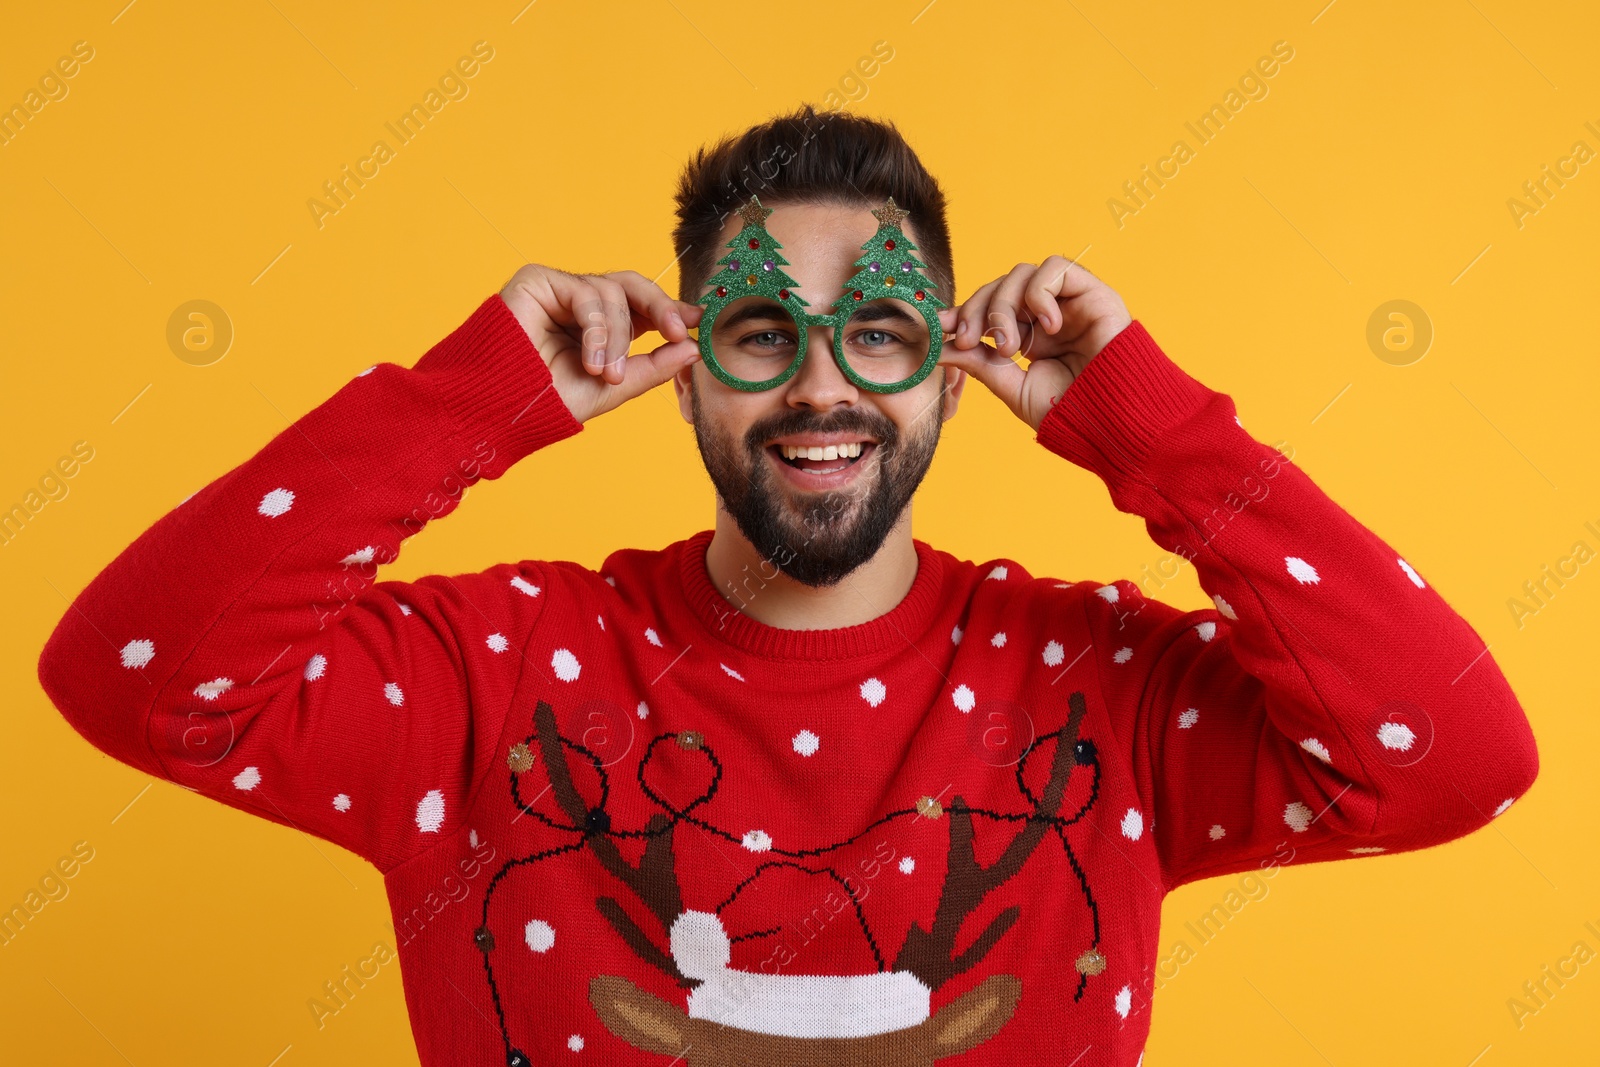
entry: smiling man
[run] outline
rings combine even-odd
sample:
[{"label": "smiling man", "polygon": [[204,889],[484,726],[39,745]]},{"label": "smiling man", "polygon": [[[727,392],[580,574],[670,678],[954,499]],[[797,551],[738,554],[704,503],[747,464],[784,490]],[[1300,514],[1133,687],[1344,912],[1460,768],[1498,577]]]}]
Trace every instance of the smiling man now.
[{"label": "smiling man", "polygon": [[[1482,828],[1532,785],[1539,763],[1528,721],[1481,639],[1425,579],[1426,559],[1402,557],[1242,426],[1230,399],[1183,372],[1103,282],[1059,255],[1023,263],[955,304],[951,248],[940,188],[891,124],[802,109],[699,152],[678,187],[679,300],[632,270],[590,275],[530,264],[411,366],[380,362],[150,527],[83,590],[42,651],[39,678],[62,713],[93,745],[146,772],[354,850],[385,873],[414,1035],[423,1064],[633,1063],[670,1065],[1137,1064],[1148,1032],[1162,896],[1198,878],[1431,847]],[[411,582],[374,580],[405,538],[455,508],[464,487],[580,432],[586,423],[670,381],[716,491],[714,525],[658,549],[609,546],[600,567],[537,558]],[[1135,583],[1032,575],[1014,559],[962,560],[912,536],[911,501],[971,377],[999,398],[1052,454],[1098,474],[1118,509],[1142,516],[1157,544],[1191,562],[1213,606],[1188,612],[1144,597]],[[770,180],[731,195],[740,177],[782,156]],[[1078,568],[1064,528],[1059,573]],[[654,331],[664,342],[632,355],[633,340]]]}]

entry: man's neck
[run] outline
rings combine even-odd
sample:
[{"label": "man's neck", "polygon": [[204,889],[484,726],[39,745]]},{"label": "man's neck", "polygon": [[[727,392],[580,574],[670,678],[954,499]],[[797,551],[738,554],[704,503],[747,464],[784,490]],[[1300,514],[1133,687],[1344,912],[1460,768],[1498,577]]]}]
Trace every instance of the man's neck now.
[{"label": "man's neck", "polygon": [[714,534],[707,548],[705,564],[712,584],[732,606],[758,622],[784,629],[829,629],[861,624],[888,613],[907,595],[915,580],[919,564],[911,530],[909,505],[876,554],[837,584],[819,589],[801,584],[780,571],[773,560],[763,555],[745,538],[730,515],[719,506]]}]

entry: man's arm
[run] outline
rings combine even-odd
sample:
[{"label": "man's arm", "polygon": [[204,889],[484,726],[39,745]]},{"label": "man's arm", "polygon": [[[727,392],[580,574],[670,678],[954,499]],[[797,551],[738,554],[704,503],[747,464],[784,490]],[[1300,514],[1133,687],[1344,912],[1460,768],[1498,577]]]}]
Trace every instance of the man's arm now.
[{"label": "man's arm", "polygon": [[1117,509],[1142,516],[1155,542],[1190,561],[1215,608],[1188,612],[1145,598],[1132,582],[1117,581],[1085,599],[1094,659],[1120,740],[1132,753],[1137,788],[1168,886],[1252,867],[1287,842],[1298,862],[1416,849],[1450,840],[1483,826],[1531,786],[1539,764],[1529,723],[1481,638],[1408,561],[1324,494],[1298,467],[1240,427],[1231,399],[1188,376],[1163,354],[1140,323],[1133,322],[1094,357],[1040,424],[1038,442],[1103,477]]},{"label": "man's arm", "polygon": [[[1121,814],[1128,837],[1152,835],[1167,886],[1253,867],[1288,844],[1299,862],[1407,850],[1438,844],[1482,827],[1531,786],[1539,767],[1530,724],[1482,640],[1411,563],[1344,511],[1284,456],[1245,433],[1230,398],[1199,383],[1165,356],[1112,290],[1075,263],[1053,255],[1036,268],[1023,264],[941,315],[956,337],[943,360],[975,375],[1036,431],[1038,443],[1102,477],[1118,510],[1142,516],[1154,541],[1192,563],[1215,608],[1187,613],[1145,598],[1131,582],[1115,582],[1085,598],[1094,659],[1119,743],[1130,759],[1142,810]],[[992,349],[979,341],[990,330],[1003,336]]]},{"label": "man's arm", "polygon": [[579,432],[583,421],[665,381],[695,346],[681,340],[627,359],[625,343],[613,346],[614,358],[585,367],[579,352],[604,344],[606,330],[629,339],[662,320],[674,302],[639,276],[585,280],[534,265],[527,268],[410,368],[383,362],[358,376],[243,463],[208,485],[145,531],[81,592],[44,646],[38,676],[51,699],[83,737],[120,760],[231,805],[334,841],[387,870],[425,849],[458,824],[477,783],[503,754],[494,753],[519,671],[551,669],[549,663],[523,663],[523,651],[549,597],[545,563],[500,564],[480,573],[374,583],[378,566],[395,560],[401,541],[455,509],[466,486],[500,475],[529,453]]}]

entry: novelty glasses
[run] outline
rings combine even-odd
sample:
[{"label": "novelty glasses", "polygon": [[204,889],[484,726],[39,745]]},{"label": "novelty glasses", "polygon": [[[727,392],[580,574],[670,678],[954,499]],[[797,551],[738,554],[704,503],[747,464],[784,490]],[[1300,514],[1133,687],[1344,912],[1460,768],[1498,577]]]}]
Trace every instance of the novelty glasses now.
[{"label": "novelty glasses", "polygon": [[944,338],[937,311],[943,307],[900,225],[908,214],[890,199],[873,213],[879,222],[831,314],[810,313],[793,288],[797,283],[780,269],[789,263],[779,253],[780,246],[764,226],[770,212],[754,196],[737,212],[745,224],[708,283],[710,290],[698,301],[706,308],[696,332],[703,364],[722,382],[741,391],[762,391],[781,385],[799,371],[806,354],[809,327],[832,327],[834,358],[842,373],[859,388],[879,393],[895,393],[914,387],[929,375],[937,363]]}]

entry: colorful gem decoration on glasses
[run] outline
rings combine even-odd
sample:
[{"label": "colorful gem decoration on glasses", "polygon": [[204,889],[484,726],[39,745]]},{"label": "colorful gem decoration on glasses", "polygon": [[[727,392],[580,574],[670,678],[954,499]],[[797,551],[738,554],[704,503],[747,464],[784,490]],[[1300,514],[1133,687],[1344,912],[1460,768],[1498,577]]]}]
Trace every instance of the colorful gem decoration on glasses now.
[{"label": "colorful gem decoration on glasses", "polygon": [[[896,393],[913,387],[928,377],[937,363],[944,334],[937,313],[944,306],[900,224],[909,216],[890,199],[873,213],[879,225],[855,263],[856,273],[846,281],[831,313],[813,314],[794,290],[798,283],[780,268],[789,265],[764,223],[771,211],[754,196],[736,212],[745,225],[729,244],[699,303],[706,308],[697,332],[701,357],[708,370],[727,386],[744,391],[763,391],[781,385],[799,370],[805,357],[810,326],[832,327],[835,362],[855,386],[875,393]],[[721,329],[723,350],[720,359],[712,339]],[[718,322],[728,308],[735,308],[723,323]],[[760,342],[760,337],[776,337],[776,342]]]}]

